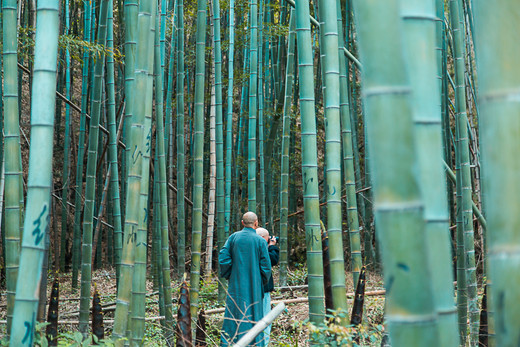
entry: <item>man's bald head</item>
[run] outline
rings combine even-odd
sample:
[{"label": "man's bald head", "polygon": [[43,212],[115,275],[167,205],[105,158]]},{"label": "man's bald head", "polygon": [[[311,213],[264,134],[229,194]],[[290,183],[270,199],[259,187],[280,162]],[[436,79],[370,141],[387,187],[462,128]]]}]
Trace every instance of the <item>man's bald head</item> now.
[{"label": "man's bald head", "polygon": [[249,211],[244,214],[242,218],[242,222],[245,227],[248,227],[256,229],[258,221],[258,219],[257,215],[253,212]]},{"label": "man's bald head", "polygon": [[267,240],[269,236],[269,233],[267,229],[259,227],[259,228],[256,229],[256,233],[260,236]]}]

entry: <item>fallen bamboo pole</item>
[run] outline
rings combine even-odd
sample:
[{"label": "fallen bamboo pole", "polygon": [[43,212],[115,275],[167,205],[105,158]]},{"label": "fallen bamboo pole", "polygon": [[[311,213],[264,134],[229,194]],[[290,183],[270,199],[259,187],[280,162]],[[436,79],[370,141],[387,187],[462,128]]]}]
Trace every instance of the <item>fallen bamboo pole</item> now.
[{"label": "fallen bamboo pole", "polygon": [[[286,305],[289,304],[292,304],[308,302],[308,297],[304,297],[300,298],[291,299],[279,300],[274,300],[270,303],[274,304],[283,303]],[[378,296],[385,295],[385,290],[378,290],[376,291],[365,292],[365,296]],[[205,313],[207,315],[222,313],[225,311],[225,308],[215,308],[217,309],[206,310]],[[352,297],[356,294],[354,293],[347,293],[347,297]]]},{"label": "fallen bamboo pole", "polygon": [[308,288],[308,285],[297,285],[295,286],[289,286],[275,287],[275,291],[282,291],[280,292],[286,291],[290,291],[306,289]]},{"label": "fallen bamboo pole", "polygon": [[275,307],[246,333],[233,347],[244,347],[249,345],[256,337],[258,335],[265,329],[282,313],[285,308],[285,304],[282,302]]}]

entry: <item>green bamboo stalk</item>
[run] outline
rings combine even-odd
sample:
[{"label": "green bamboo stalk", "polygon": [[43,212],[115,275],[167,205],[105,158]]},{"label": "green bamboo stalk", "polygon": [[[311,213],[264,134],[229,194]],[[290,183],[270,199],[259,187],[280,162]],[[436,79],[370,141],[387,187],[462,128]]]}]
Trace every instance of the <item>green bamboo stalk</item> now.
[{"label": "green bamboo stalk", "polygon": [[184,81],[185,77],[184,56],[184,13],[183,8],[184,4],[184,0],[177,0],[177,44],[178,49],[177,54],[176,103],[177,125],[176,133],[177,155],[177,247],[177,272],[180,277],[185,271],[185,243],[186,237],[185,214],[185,204],[184,200],[185,190],[185,145],[184,130],[185,126],[184,113]]},{"label": "green bamboo stalk", "polygon": [[292,7],[290,11],[289,30],[287,56],[286,66],[285,89],[283,112],[283,131],[282,143],[280,191],[280,251],[279,274],[279,286],[287,286],[288,254],[288,216],[289,186],[289,155],[291,124],[291,114],[292,98],[294,90],[294,76],[293,69],[295,61],[295,40],[296,36],[295,27],[295,11]]},{"label": "green bamboo stalk", "polygon": [[[147,106],[145,102],[136,100],[132,108],[132,123],[130,128],[129,147],[132,148],[128,163],[128,176],[123,247],[117,300],[114,323],[113,336],[116,340],[116,346],[123,346],[128,324],[129,309],[134,272],[134,254],[137,243],[137,236],[140,220],[140,197],[143,163],[143,154],[146,150],[144,123]],[[130,83],[131,88],[136,88],[132,91],[128,90],[129,95],[144,95],[151,87],[148,76],[150,69],[149,64],[153,62],[153,56],[154,50],[152,49],[153,33],[150,29],[154,24],[151,17],[154,10],[151,1],[141,1],[139,5],[139,15],[137,21],[137,32],[134,81]],[[127,25],[133,23],[133,17],[126,17]],[[129,104],[134,101],[130,97]]]},{"label": "green bamboo stalk", "polygon": [[[485,276],[486,280],[487,299],[489,304],[487,306],[487,322],[488,335],[487,340],[488,346],[492,347],[496,346],[495,329],[495,313],[493,309],[494,305],[492,303],[493,284],[488,274],[489,258],[485,257],[487,261],[483,261],[483,275]],[[477,218],[483,230],[482,236],[483,240],[483,253],[487,255],[489,252],[489,244],[486,229],[487,231],[487,226],[482,215],[473,202],[473,212]],[[475,86],[473,64],[474,60],[470,50],[468,49],[466,53],[471,64],[471,74],[470,87]],[[485,191],[483,179],[485,175],[483,168],[478,161],[477,164],[480,168],[479,183],[481,188],[480,197],[483,197],[483,191]],[[475,106],[477,113],[479,141],[480,141],[481,127],[483,123],[479,114],[480,105],[475,104]],[[483,214],[487,214],[487,204],[486,206],[487,199],[483,198],[481,206]],[[466,6],[471,15],[470,22],[474,17],[474,11],[470,10],[475,7],[471,4],[467,3]],[[474,28],[474,24],[472,22],[471,29],[471,34],[474,42],[476,35]],[[473,93],[473,98],[476,103],[475,88],[471,88]],[[477,152],[479,157],[480,159],[480,153]]]},{"label": "green bamboo stalk", "polygon": [[414,97],[411,102],[414,115],[415,146],[419,165],[419,183],[424,206],[424,217],[426,224],[426,237],[429,250],[428,254],[433,287],[435,309],[439,318],[439,341],[441,346],[458,346],[457,311],[454,305],[452,260],[451,251],[446,188],[446,179],[442,163],[432,158],[442,158],[442,129],[440,102],[440,86],[436,76],[438,69],[435,49],[436,37],[436,22],[435,1],[402,0],[401,13],[404,25],[406,48],[405,55]]},{"label": "green bamboo stalk", "polygon": [[[56,118],[55,122],[56,132],[56,144],[61,147],[62,146],[61,141],[61,136],[60,132],[61,128],[62,110],[62,104],[58,103],[56,106]],[[63,64],[60,63],[58,70],[57,83],[57,90],[60,94],[64,94],[65,77]],[[63,61],[65,58],[63,50],[60,50],[59,55],[59,62]],[[19,78],[21,84],[21,71],[18,72]],[[23,57],[20,62],[23,63]],[[63,12],[60,16],[64,16]]]},{"label": "green bamboo stalk", "polygon": [[[248,83],[246,82],[242,84],[241,93],[240,109],[237,133],[236,156],[235,184],[234,205],[237,205],[235,220],[235,228],[240,231],[241,210],[239,202],[239,189],[243,191],[242,186],[243,186],[241,178],[243,177],[242,163],[244,160],[244,152],[243,145],[245,142],[244,136],[245,128],[245,115],[246,103],[248,92]],[[248,48],[244,47],[244,57],[243,72],[245,75],[249,65],[250,56],[248,53]]]},{"label": "green bamboo stalk", "polygon": [[415,164],[412,112],[409,102],[411,92],[407,78],[401,41],[402,29],[400,25],[398,0],[369,0],[365,1],[354,1],[354,5],[358,42],[363,68],[362,90],[366,109],[367,131],[373,187],[374,208],[383,263],[386,292],[386,317],[392,344],[398,346],[438,346],[437,315],[434,309],[432,286],[428,265],[423,208],[414,170]]},{"label": "green bamboo stalk", "polygon": [[[92,250],[92,254],[96,259],[96,266],[98,269],[101,265],[97,263],[99,260],[101,254],[102,242],[102,238],[99,237],[102,232],[102,223],[98,222],[101,221],[105,212],[107,196],[111,180],[111,169],[109,166],[106,171],[107,171],[102,189],[98,189],[101,191],[101,197],[96,202],[98,209],[97,217],[94,217],[97,221],[95,225],[93,233]],[[100,173],[97,177],[102,181],[102,169],[99,169]]]},{"label": "green bamboo stalk", "polygon": [[[2,217],[0,220],[0,231],[2,235],[1,239],[2,245],[2,251],[1,249],[3,259],[5,260],[5,240],[4,223],[1,222],[4,217],[3,213],[4,209],[5,177],[5,168],[4,145],[4,133],[0,134],[0,155],[2,159],[2,169],[0,179],[0,207],[2,207],[0,213]],[[4,115],[3,92],[3,83],[0,83],[0,95],[3,95],[0,98],[0,124],[4,127]],[[3,37],[2,7],[0,4],[0,37]],[[3,71],[3,60],[0,55],[0,70]]]},{"label": "green bamboo stalk", "polygon": [[[455,110],[457,142],[456,158],[458,167],[457,193],[460,197],[457,208],[459,212],[457,233],[462,235],[457,237],[457,259],[461,258],[458,267],[462,267],[465,272],[466,280],[457,285],[457,290],[465,284],[467,288],[467,294],[463,292],[457,294],[461,296],[462,301],[459,308],[459,315],[465,316],[461,311],[465,309],[464,296],[467,295],[467,307],[469,312],[470,328],[470,344],[474,345],[478,343],[479,315],[476,274],[473,222],[471,177],[469,157],[469,149],[467,125],[465,89],[464,38],[464,27],[461,7],[461,3],[457,0],[450,0],[450,21],[453,32],[453,44],[455,81]],[[462,323],[467,324],[459,316],[461,342],[465,342],[466,336],[462,327]],[[461,250],[459,243],[463,245]],[[464,249],[463,254],[459,254]]]},{"label": "green bamboo stalk", "polygon": [[[113,213],[113,224],[114,228],[113,232],[114,236],[114,260],[116,271],[116,279],[119,279],[122,247],[122,234],[121,211],[121,206],[119,188],[119,173],[117,155],[117,144],[118,140],[117,136],[116,123],[114,69],[114,56],[109,54],[107,57],[107,78],[106,82],[108,115],[109,145],[108,152],[111,174],[110,188],[111,202]],[[108,30],[107,39],[107,45],[108,49],[113,49],[113,0],[109,0],[109,9],[107,21]],[[122,116],[119,124],[124,124]]]},{"label": "green bamboo stalk", "polygon": [[[144,129],[146,136],[143,140],[145,144],[143,153],[142,168],[142,175],[140,187],[138,226],[135,241],[133,278],[132,287],[131,309],[129,327],[130,346],[140,346],[144,335],[145,315],[146,279],[147,249],[147,237],[148,215],[149,210],[148,205],[150,155],[151,145],[151,107],[150,111],[145,114]],[[146,94],[146,104],[151,104],[148,100],[149,96]],[[147,94],[150,94],[154,91],[151,85],[150,90]]]},{"label": "green bamboo stalk", "polygon": [[[372,242],[375,235],[374,228],[375,230],[375,220],[373,212],[372,180],[371,165],[370,166],[371,157],[368,144],[367,127],[363,126],[364,134],[364,186],[365,186],[363,194],[364,206],[363,216],[365,225],[363,238],[365,263],[376,272],[381,268],[380,264],[380,260],[374,249]],[[366,118],[364,111],[361,111],[359,115]],[[363,110],[363,105],[361,101],[361,110]],[[366,123],[364,119],[362,123]]]},{"label": "green bamboo stalk", "polygon": [[[91,28],[90,26],[91,36],[92,42],[96,42],[97,38],[96,37],[96,20],[99,20],[99,18],[96,14],[96,9],[100,9],[98,4],[97,6],[95,1],[93,1],[91,7],[90,5],[91,15],[91,23],[90,21]],[[93,70],[95,69],[95,62],[96,58],[95,55],[91,55],[90,58],[91,63],[90,65],[92,70],[90,72],[89,70],[90,86],[92,87],[94,84],[95,75]],[[93,92],[91,88],[90,93],[90,101],[89,105],[90,109],[90,112],[92,112],[93,105],[92,104],[92,96]]]},{"label": "green bamboo stalk", "polygon": [[[92,109],[89,130],[89,144],[87,162],[85,194],[85,205],[83,225],[81,279],[81,292],[79,322],[80,320],[79,329],[86,339],[88,335],[90,310],[91,283],[92,269],[92,248],[94,208],[96,177],[96,173],[98,150],[98,138],[102,99],[102,85],[104,73],[104,68],[105,56],[102,54],[97,58],[94,73],[94,82],[92,94]],[[108,6],[108,0],[103,0],[100,4],[100,13],[97,38],[97,44],[106,45]]]},{"label": "green bamboo stalk", "polygon": [[20,260],[20,272],[25,275],[18,277],[16,289],[16,298],[12,323],[10,346],[33,346],[36,314],[39,297],[39,286],[42,275],[42,266],[45,250],[44,239],[49,229],[50,198],[52,181],[53,137],[55,106],[56,78],[59,26],[59,0],[39,0],[37,6],[37,18],[35,44],[35,51],[31,106],[31,140],[29,158],[29,170],[27,198],[27,208],[25,216],[23,238]]},{"label": "green bamboo stalk", "polygon": [[[297,192],[298,190],[299,193],[300,189],[297,190],[296,184],[296,179],[301,175],[293,175],[293,179],[289,178],[289,200],[288,213],[296,212],[297,196]],[[287,248],[291,250],[291,245],[289,242],[291,233],[294,235],[297,229],[297,225],[298,221],[297,216],[293,216],[288,219],[288,244]],[[290,136],[289,153],[295,153],[296,137],[295,131],[291,131]],[[292,155],[289,159],[289,168],[296,166],[297,156]],[[294,88],[293,97],[293,102],[296,102],[297,96],[296,98],[297,88]],[[291,128],[295,129],[296,120],[291,118]],[[297,65],[295,64],[294,74],[296,74]]]},{"label": "green bamboo stalk", "polygon": [[[88,100],[88,85],[89,63],[89,55],[86,49],[83,54],[82,89],[80,129],[78,143],[78,149],[76,173],[76,182],[75,205],[74,224],[73,247],[72,252],[73,256],[72,273],[72,287],[77,288],[78,277],[81,255],[81,223],[83,191],[83,180],[85,143],[86,123]],[[91,2],[84,1],[84,41],[90,42],[90,19],[91,9],[90,11]]]},{"label": "green bamboo stalk", "polygon": [[[164,108],[165,98],[164,100],[166,87],[165,82],[167,83],[170,76],[174,78],[169,69],[165,79],[166,69],[165,71],[166,61],[166,31],[167,9],[169,6],[169,0],[162,0],[160,3],[160,9],[157,10],[157,16],[160,17],[160,23],[156,26],[160,32],[160,66],[159,68],[161,72],[163,83],[157,87],[161,89],[161,104]],[[171,124],[172,120],[171,113],[171,93],[170,96],[170,106],[169,113],[165,113],[167,121],[167,126],[165,130],[164,139],[166,148],[168,148],[171,132]],[[175,42],[175,30],[173,26],[175,22],[175,13],[173,13],[172,24],[171,47],[170,51],[175,52],[174,46]],[[154,74],[157,75],[156,69],[154,66]],[[173,206],[173,200],[169,203]],[[161,111],[166,112],[163,108]],[[165,117],[163,113],[163,118]]]},{"label": "green bamboo stalk", "polygon": [[336,7],[338,24],[337,25],[339,37],[338,43],[339,57],[340,98],[341,136],[343,155],[343,159],[344,173],[343,177],[346,194],[346,212],[347,216],[350,246],[351,262],[351,269],[353,277],[353,283],[357,283],[362,266],[361,245],[360,240],[355,181],[353,148],[352,127],[350,115],[347,68],[348,66],[343,52],[344,44],[344,37],[341,13],[341,6],[340,1],[336,1]]},{"label": "green bamboo stalk", "polygon": [[20,155],[19,106],[18,67],[17,50],[18,46],[17,33],[17,0],[4,0],[2,4],[3,50],[3,57],[4,85],[3,89],[4,121],[3,127],[4,133],[4,150],[3,154],[5,163],[5,255],[7,301],[7,331],[10,331],[15,301],[15,294],[20,258],[21,229],[20,188],[22,177]]},{"label": "green bamboo stalk", "polygon": [[[64,272],[66,263],[65,259],[67,244],[68,222],[68,201],[70,180],[70,144],[71,140],[70,131],[70,104],[65,104],[65,128],[63,153],[62,198],[61,212],[62,212],[60,255],[60,270]],[[65,49],[65,97],[70,100],[71,96],[71,89],[70,52],[68,48]],[[69,0],[65,0],[64,5],[65,19],[64,34],[69,36],[70,26],[70,21]]]},{"label": "green bamboo stalk", "polygon": [[520,23],[513,19],[519,17],[519,3],[503,1],[489,3],[474,0],[475,40],[480,115],[479,120],[482,160],[483,195],[488,226],[487,240],[488,270],[493,290],[487,294],[492,296],[491,304],[496,326],[496,341],[488,341],[490,347],[494,342],[498,346],[515,346],[520,338],[520,332],[516,329],[519,309],[515,286],[517,279],[518,265],[517,246],[519,242],[517,228],[519,221],[514,202],[518,196],[519,189],[518,180],[518,161],[514,158],[518,157],[517,134],[519,118],[517,92],[520,81],[519,73],[516,67],[520,54],[519,46],[511,44]]},{"label": "green bamboo stalk", "polygon": [[[157,86],[163,86],[163,71],[160,64],[162,64],[161,57],[159,37],[156,32],[155,39],[155,86],[156,113],[157,117],[156,124],[156,152],[158,164],[155,173],[157,176],[157,183],[158,185],[157,192],[160,196],[158,200],[159,209],[154,209],[155,213],[159,215],[160,240],[159,266],[160,276],[162,282],[161,289],[164,305],[163,315],[165,316],[164,327],[165,329],[164,334],[166,339],[172,344],[173,338],[173,333],[172,328],[173,324],[172,303],[169,251],[169,236],[168,229],[169,225],[168,216],[168,208],[166,159],[164,119],[164,115],[162,111],[163,92],[162,88]],[[157,17],[156,22],[157,27],[159,23]]]},{"label": "green bamboo stalk", "polygon": [[[105,255],[106,263],[110,265],[115,267],[114,256],[115,251],[114,248],[114,228],[106,228],[107,231],[106,236],[106,251]],[[107,222],[112,225],[114,224],[113,211],[113,207],[110,201],[107,206]],[[111,191],[109,194],[109,199],[111,196]],[[117,284],[117,278],[116,280],[116,286]],[[122,122],[119,124],[123,125]],[[122,127],[121,130],[122,132]]]},{"label": "green bamboo stalk", "polygon": [[[227,105],[226,122],[226,149],[225,162],[224,213],[224,226],[223,235],[224,241],[230,234],[231,230],[231,217],[233,213],[231,202],[232,175],[233,151],[233,97],[234,79],[234,47],[235,25],[235,4],[234,0],[230,0],[229,7],[229,24],[228,69]],[[225,299],[226,294],[225,290],[226,280],[220,276],[220,271],[219,273],[219,283],[218,300],[222,303]],[[222,245],[219,241],[218,246],[220,251]]]},{"label": "green bamboo stalk", "polygon": [[[320,46],[320,52],[322,56],[323,72],[325,123],[325,130],[326,142],[325,146],[326,156],[326,169],[327,229],[329,241],[329,249],[332,297],[334,309],[348,312],[346,293],[342,233],[341,192],[341,137],[340,114],[340,88],[339,73],[340,69],[338,49],[337,0],[323,0],[319,2],[320,33],[321,37]],[[341,323],[345,326],[348,319],[342,319]]]},{"label": "green bamboo stalk", "polygon": [[[150,157],[152,146],[152,123],[153,93],[154,89],[153,78],[154,61],[157,57],[159,70],[160,68],[160,57],[159,46],[158,49],[150,49],[146,63],[142,65],[136,63],[136,78],[139,82],[142,78],[144,88],[139,90],[139,94],[145,96],[134,108],[136,114],[144,113],[141,182],[140,185],[138,223],[134,254],[134,268],[132,281],[132,291],[130,333],[130,346],[141,346],[145,327],[146,270],[147,260],[147,236],[149,211],[150,165]],[[159,21],[157,14],[157,4],[151,1],[145,1],[140,6],[140,17],[150,17],[148,39],[158,46],[160,33],[158,29]],[[158,104],[156,110],[162,113],[162,95],[158,95]],[[156,85],[157,94],[162,94],[162,78],[161,85]]]},{"label": "green bamboo stalk", "polygon": [[[106,198],[110,180],[108,176],[108,180],[106,174],[110,172],[109,168],[105,168],[106,164],[103,153],[104,144],[103,137],[98,135],[98,146],[96,174],[94,188],[95,192],[94,197],[94,204],[93,221],[97,211],[97,217],[102,217],[104,212],[106,202]],[[103,235],[104,231],[100,223],[93,223],[92,232],[92,269],[98,269],[101,267],[102,243],[103,236],[99,237],[99,234]],[[100,114],[100,123],[105,121],[106,117],[105,116],[104,104],[101,109],[102,114]],[[106,100],[103,83],[104,83],[104,77],[103,75],[102,86],[102,93],[103,103],[105,104]],[[96,236],[96,231],[97,233],[97,239]]]},{"label": "green bamboo stalk", "polygon": [[[173,181],[173,173],[176,166],[174,159],[173,147],[176,134],[174,131],[173,117],[175,112],[172,108],[173,79],[177,72],[175,69],[178,64],[176,58],[178,54],[178,51],[175,44],[178,30],[177,27],[177,5],[175,5],[172,29],[172,36],[170,42],[170,48],[169,67],[167,75],[165,75],[167,87],[166,86],[165,107],[165,114],[164,112],[165,121],[164,138],[166,154],[167,178],[169,182]],[[167,204],[171,207],[176,206],[175,200],[176,196],[172,191],[168,190],[168,200]],[[175,102],[179,102],[177,98]],[[177,251],[177,258],[178,256],[178,249]],[[175,213],[178,213],[177,209]]]},{"label": "green bamboo stalk", "polygon": [[225,227],[225,233],[226,237],[230,235],[232,210],[231,203],[232,173],[231,167],[233,162],[233,99],[234,77],[234,52],[235,30],[235,0],[230,0],[229,7],[229,29],[228,64],[228,77],[227,100],[226,129],[226,152],[225,175]]},{"label": "green bamboo stalk", "polygon": [[[154,285],[154,290],[159,291],[159,314],[163,316],[165,313],[164,286],[164,281],[162,277],[162,256],[161,252],[162,248],[160,219],[161,217],[160,213],[154,213],[153,218],[154,218],[153,245],[153,259],[152,263],[154,271],[153,273]],[[158,211],[160,202],[159,194],[158,171],[154,171],[154,190],[153,195],[154,207],[153,211]],[[159,166],[156,151],[155,167]],[[161,325],[164,329],[165,325],[164,320],[161,320]],[[156,147],[160,138],[156,137]]]},{"label": "green bamboo stalk", "polygon": [[316,124],[314,94],[314,80],[312,46],[310,27],[309,2],[305,0],[296,2],[296,24],[298,57],[301,122],[302,164],[303,193],[305,216],[308,274],[309,318],[312,323],[319,324],[324,320],[324,304],[323,267],[321,248],[321,235],[319,209],[319,199],[316,132]]},{"label": "green bamboo stalk", "polygon": [[[134,122],[132,119],[134,112],[134,97],[133,93],[135,88],[135,68],[137,52],[137,34],[136,30],[138,29],[138,0],[124,0],[125,39],[125,68],[124,72],[125,76],[125,90],[126,100],[130,100],[125,104],[125,126],[124,130],[125,138],[128,142],[133,141],[126,138],[132,137],[131,132],[131,127]],[[124,157],[125,169],[122,173],[123,180],[123,184],[125,195],[123,203],[126,207],[126,199],[129,180],[127,178],[131,167],[130,158],[134,149],[127,145]]]},{"label": "green bamboo stalk", "polygon": [[[209,125],[209,183],[207,184],[208,188],[208,217],[206,233],[205,270],[206,278],[211,277],[213,258],[213,245],[215,225],[216,186],[216,112],[215,84],[214,83],[214,58],[209,69],[209,74],[208,83],[210,87]],[[213,30],[213,21],[211,11],[210,14],[210,39],[212,47],[214,49]]]},{"label": "green bamboo stalk", "polygon": [[[166,29],[167,9],[169,0],[162,0],[160,3],[160,13],[158,9],[157,12],[157,17],[160,14],[160,25],[155,27],[160,29],[160,71],[163,76],[165,72],[166,56]],[[163,79],[163,84],[159,88],[161,89],[161,93],[164,98],[164,76]],[[162,99],[161,102],[164,103],[164,99]],[[171,36],[174,37],[174,35]]]},{"label": "green bamboo stalk", "polygon": [[[271,76],[270,80],[271,84],[271,88],[274,95],[280,95],[284,90],[283,82],[281,78],[282,73],[283,69],[282,65],[282,57],[285,43],[284,36],[280,35],[278,38],[278,44],[276,52],[274,52],[275,48],[274,44],[270,53],[273,55],[272,61],[274,62],[271,71]],[[288,12],[287,5],[282,8],[282,17],[286,21],[290,22],[290,15]],[[274,59],[274,54],[276,53],[277,57],[278,58]]]},{"label": "green bamboo stalk", "polygon": [[[193,190],[192,235],[191,258],[190,289],[190,309],[192,317],[197,317],[199,289],[200,285],[200,263],[202,224],[203,186],[203,161],[204,139],[204,106],[205,56],[207,4],[207,0],[197,0],[198,6],[196,40],[195,92],[194,99],[194,114],[193,127],[194,131],[193,148]],[[196,320],[192,320],[192,330],[194,331]]]},{"label": "green bamboo stalk", "polygon": [[[272,147],[270,154],[266,149],[270,139],[264,140],[265,135],[270,133],[272,130],[279,135],[278,126],[274,130],[272,125],[274,117],[275,109],[271,106],[275,106],[270,88],[270,67],[272,62],[270,62],[272,36],[265,34],[264,36],[264,31],[268,33],[268,29],[272,22],[271,10],[272,6],[270,0],[267,0],[262,7],[261,17],[263,18],[259,37],[262,44],[261,48],[263,56],[259,70],[262,70],[261,78],[259,79],[261,95],[259,94],[260,99],[259,112],[259,128],[266,129],[259,133],[259,150],[262,155],[260,158],[260,181],[261,205],[263,202],[263,209],[264,221],[273,224],[274,216],[274,210],[273,197],[276,196],[272,191],[273,186],[272,171]],[[281,119],[281,115],[278,115],[277,119]],[[262,115],[260,118],[260,110]]]},{"label": "green bamboo stalk", "polygon": [[222,94],[222,63],[221,40],[220,25],[221,27],[220,12],[220,6],[219,1],[213,1],[213,9],[214,51],[215,83],[216,127],[216,177],[217,181],[216,192],[216,211],[217,233],[217,254],[223,246],[226,240],[225,231],[225,198],[224,175],[224,147],[223,124],[223,112],[222,105],[223,101]]},{"label": "green bamboo stalk", "polygon": [[258,87],[258,7],[257,0],[251,0],[250,5],[250,12],[249,16],[250,22],[249,66],[249,111],[248,134],[248,210],[256,213],[257,202],[256,195],[256,177],[257,155],[257,139],[256,135],[257,129],[257,113],[258,103],[257,99]]},{"label": "green bamboo stalk", "polygon": [[[358,121],[358,102],[359,96],[357,82],[357,78],[359,70],[357,65],[352,63],[349,58],[346,75],[352,75],[352,78],[348,79],[347,89],[350,102],[349,103],[352,143],[355,185],[356,195],[358,218],[358,224],[360,219],[363,226],[366,226],[367,223],[365,219],[365,199],[366,201],[365,193],[362,189],[361,164],[359,157],[359,149],[358,134],[359,130]],[[351,2],[354,0],[348,0],[347,3],[348,7],[346,11],[345,34],[345,48],[354,48],[354,38],[355,30],[353,16],[352,6]]]},{"label": "green bamboo stalk", "polygon": [[264,166],[265,162],[264,139],[264,92],[263,51],[264,41],[263,37],[264,15],[264,5],[263,0],[259,0],[258,7],[259,7],[258,14],[258,57],[257,78],[258,114],[258,141],[259,181],[260,219],[258,220],[265,222],[267,217],[266,212],[266,195]]},{"label": "green bamboo stalk", "polygon": [[[173,152],[175,135],[173,127],[173,111],[172,107],[173,79],[176,74],[175,66],[179,64],[176,63],[179,53],[177,45],[178,39],[178,1],[176,1],[173,10],[173,15],[171,27],[172,32],[170,42],[170,51],[168,65],[168,72],[165,76],[166,81],[165,110],[165,126],[164,137],[166,154],[167,172],[167,177],[168,181],[173,181],[173,174],[175,165]],[[175,207],[175,198],[173,192],[168,190],[168,206]],[[170,5],[173,1],[169,3]]]}]

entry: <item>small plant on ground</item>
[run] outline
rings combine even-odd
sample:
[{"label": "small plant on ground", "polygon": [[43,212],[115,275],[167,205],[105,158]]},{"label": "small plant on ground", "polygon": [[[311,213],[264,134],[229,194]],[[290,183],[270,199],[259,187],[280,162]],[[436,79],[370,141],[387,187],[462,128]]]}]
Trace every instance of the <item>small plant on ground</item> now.
[{"label": "small plant on ground", "polygon": [[315,345],[335,347],[338,346],[350,346],[354,347],[363,346],[375,346],[380,344],[383,334],[385,328],[381,325],[363,324],[356,326],[351,325],[344,327],[340,324],[341,319],[347,318],[347,312],[333,312],[332,314],[328,315],[327,324],[315,325],[311,323],[306,323],[310,332],[309,339],[311,343]]}]

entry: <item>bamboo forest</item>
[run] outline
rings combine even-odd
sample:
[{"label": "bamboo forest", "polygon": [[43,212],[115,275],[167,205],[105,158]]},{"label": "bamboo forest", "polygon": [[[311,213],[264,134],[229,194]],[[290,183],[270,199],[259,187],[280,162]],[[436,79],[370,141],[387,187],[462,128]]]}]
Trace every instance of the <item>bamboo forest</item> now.
[{"label": "bamboo forest", "polygon": [[[1,76],[0,133],[0,346],[397,346],[520,346],[520,141],[520,96],[520,1],[503,0],[0,0]],[[264,302],[248,302],[261,318],[244,321],[250,329],[229,335],[226,326],[230,303],[248,293],[225,272],[223,260],[233,243],[258,270],[238,272],[244,261],[230,257],[238,278],[259,278],[252,287]],[[257,248],[240,248],[237,234],[248,231]],[[265,270],[258,264],[273,247],[280,256]],[[274,281],[274,289],[266,290],[266,280]]]}]

